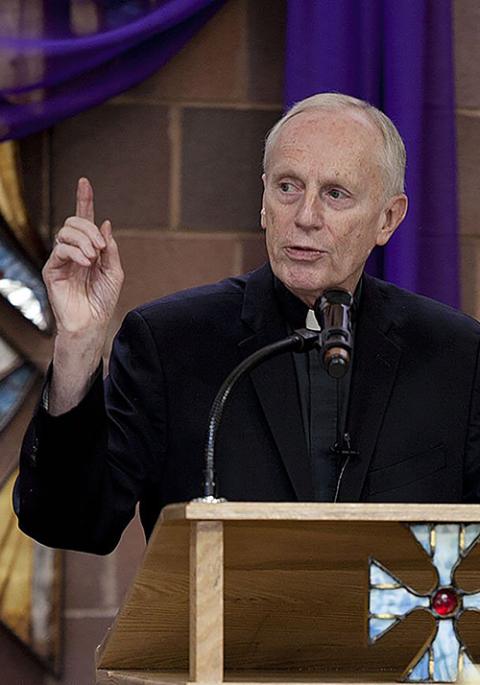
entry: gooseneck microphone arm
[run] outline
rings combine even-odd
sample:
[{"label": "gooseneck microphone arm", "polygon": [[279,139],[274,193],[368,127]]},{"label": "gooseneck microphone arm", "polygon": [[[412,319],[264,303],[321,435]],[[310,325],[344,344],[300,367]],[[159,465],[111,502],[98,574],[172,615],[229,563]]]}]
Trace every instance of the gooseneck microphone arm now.
[{"label": "gooseneck microphone arm", "polygon": [[319,345],[319,332],[306,329],[299,329],[286,338],[266,346],[250,355],[233,370],[222,384],[215,398],[211,408],[208,423],[208,430],[205,451],[204,494],[202,501],[216,501],[216,490],[214,460],[215,443],[225,404],[235,384],[247,373],[266,360],[289,351],[300,352],[306,352]]}]

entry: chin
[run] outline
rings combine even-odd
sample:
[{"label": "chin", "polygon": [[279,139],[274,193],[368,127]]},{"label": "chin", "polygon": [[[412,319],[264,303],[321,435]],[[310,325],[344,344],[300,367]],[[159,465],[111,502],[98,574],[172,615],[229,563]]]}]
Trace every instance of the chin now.
[{"label": "chin", "polygon": [[318,278],[318,273],[310,269],[300,268],[302,269],[283,268],[277,269],[273,268],[274,272],[287,288],[297,296],[306,302],[306,298],[313,301],[322,293],[326,286],[324,280]]},{"label": "chin", "polygon": [[289,290],[300,299],[310,306],[313,306],[317,298],[322,294],[325,289],[321,284],[303,280],[295,279],[284,279],[280,277],[280,279]]}]

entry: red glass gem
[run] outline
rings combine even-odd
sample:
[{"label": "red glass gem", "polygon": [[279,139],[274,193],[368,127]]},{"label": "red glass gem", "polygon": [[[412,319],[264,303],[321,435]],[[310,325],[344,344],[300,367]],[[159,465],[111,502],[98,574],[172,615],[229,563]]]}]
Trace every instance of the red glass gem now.
[{"label": "red glass gem", "polygon": [[432,597],[432,609],[441,617],[445,617],[452,616],[457,610],[459,606],[459,597],[456,591],[452,588],[439,588]]}]

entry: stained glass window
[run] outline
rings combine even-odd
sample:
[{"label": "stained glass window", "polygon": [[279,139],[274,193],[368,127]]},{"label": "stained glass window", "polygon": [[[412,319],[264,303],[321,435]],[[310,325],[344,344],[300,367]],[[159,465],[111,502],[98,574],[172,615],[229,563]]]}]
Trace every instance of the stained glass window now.
[{"label": "stained glass window", "polygon": [[40,273],[27,261],[8,234],[3,223],[0,218],[0,293],[10,304],[21,312],[23,316],[34,324],[39,329],[46,332],[49,328],[51,320],[46,291]]},{"label": "stained glass window", "polygon": [[443,523],[439,524],[411,524],[409,528],[435,568],[438,581],[430,593],[421,594],[410,588],[375,559],[370,560],[369,581],[370,585],[368,630],[370,642],[375,642],[413,611],[420,609],[428,610],[436,620],[435,631],[406,672],[404,678],[408,682],[455,682],[459,676],[474,677],[478,675],[466,646],[462,642],[457,631],[457,621],[464,612],[470,610],[480,611],[480,591],[468,593],[456,585],[454,575],[456,568],[480,540],[480,524]]}]

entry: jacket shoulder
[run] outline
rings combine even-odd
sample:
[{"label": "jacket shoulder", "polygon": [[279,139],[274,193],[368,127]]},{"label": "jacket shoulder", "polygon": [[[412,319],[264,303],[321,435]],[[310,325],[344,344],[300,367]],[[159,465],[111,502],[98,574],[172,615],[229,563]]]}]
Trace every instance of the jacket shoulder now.
[{"label": "jacket shoulder", "polygon": [[449,338],[453,336],[464,336],[476,338],[480,337],[480,323],[472,317],[450,306],[425,296],[407,290],[385,281],[367,275],[365,280],[366,290],[370,296],[374,294],[373,299],[381,300],[381,305],[389,314],[393,323],[399,327],[420,334],[423,330],[428,334],[442,335]]},{"label": "jacket shoulder", "polygon": [[186,318],[190,323],[200,318],[204,319],[209,314],[217,317],[223,312],[230,310],[241,305],[249,275],[247,274],[241,276],[233,277],[214,283],[182,290],[143,304],[132,311],[149,322],[153,322],[159,318],[163,320],[167,319],[173,323]]},{"label": "jacket shoulder", "polygon": [[208,337],[220,333],[228,338],[236,332],[242,320],[245,303],[248,299],[252,299],[252,292],[256,293],[257,304],[261,309],[264,304],[263,298],[271,291],[272,277],[267,263],[260,268],[242,275],[228,278],[212,284],[186,289],[146,303],[131,311],[126,318],[126,323],[141,319],[154,331],[159,334],[173,336],[175,331],[179,333],[192,331]]}]

